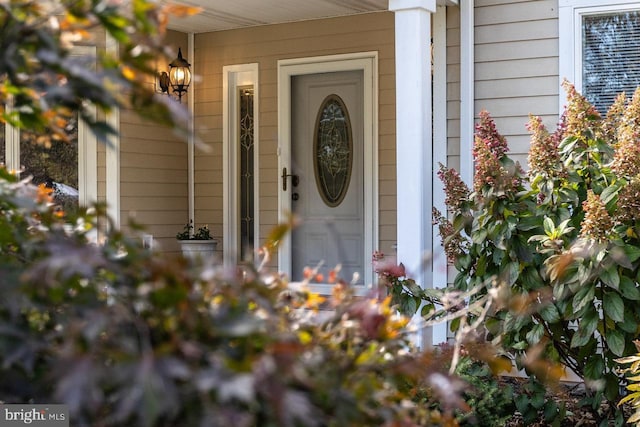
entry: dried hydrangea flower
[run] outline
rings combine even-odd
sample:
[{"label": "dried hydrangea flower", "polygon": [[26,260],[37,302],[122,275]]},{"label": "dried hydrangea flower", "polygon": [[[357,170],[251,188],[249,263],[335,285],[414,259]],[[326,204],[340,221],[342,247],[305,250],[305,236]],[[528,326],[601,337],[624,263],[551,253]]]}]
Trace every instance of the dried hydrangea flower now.
[{"label": "dried hydrangea flower", "polygon": [[[622,114],[618,116],[615,137],[615,151],[613,160],[611,164],[611,168],[613,172],[620,176],[632,178],[640,173],[640,89],[637,89]],[[612,108],[616,111],[620,108],[617,99]],[[609,137],[613,131],[607,129]]]},{"label": "dried hydrangea flower", "polygon": [[631,180],[626,186],[621,189],[618,195],[617,209],[614,216],[615,222],[623,224],[633,223],[640,220],[640,174]]},{"label": "dried hydrangea flower", "polygon": [[438,176],[443,183],[446,197],[445,199],[445,203],[449,211],[450,212],[455,215],[461,213],[463,203],[468,200],[470,191],[466,184],[465,184],[456,170],[447,168],[440,163],[439,166]]},{"label": "dried hydrangea flower", "polygon": [[615,146],[615,150],[611,167],[612,171],[619,176],[630,177],[634,177],[640,173],[640,135],[629,126],[623,126],[618,133],[618,142]]},{"label": "dried hydrangea flower", "polygon": [[587,192],[587,198],[582,204],[585,215],[581,224],[581,237],[593,240],[597,242],[603,242],[607,241],[613,227],[613,221],[600,197],[593,192],[590,188]]},{"label": "dried hydrangea flower", "polygon": [[480,121],[475,127],[475,137],[484,141],[489,151],[495,155],[495,157],[500,158],[508,152],[508,148],[506,140],[497,130],[495,123],[488,112],[486,110],[482,110],[479,115]]},{"label": "dried hydrangea flower", "polygon": [[566,129],[565,134],[575,136],[580,140],[584,141],[595,136],[592,133],[593,122],[599,122],[601,117],[598,111],[587,99],[576,90],[574,85],[565,80],[562,85],[566,92],[568,101],[566,109]]},{"label": "dried hydrangea flower", "polygon": [[473,189],[479,196],[485,185],[487,185],[505,193],[510,193],[517,189],[521,184],[521,180],[520,176],[522,171],[519,165],[516,165],[513,170],[506,169],[500,161],[505,155],[508,150],[506,139],[497,132],[494,121],[486,110],[480,113],[480,122],[476,127],[473,152],[475,163],[474,185]]},{"label": "dried hydrangea flower", "polygon": [[559,136],[559,131],[551,135],[542,122],[542,119],[538,116],[530,115],[530,120],[526,128],[532,133],[528,159],[529,169],[528,173],[530,177],[541,175],[551,178],[558,177],[565,177],[567,174],[558,152]]},{"label": "dried hydrangea flower", "polygon": [[635,90],[635,91],[629,103],[626,107],[624,111],[623,124],[625,126],[631,127],[635,133],[640,133],[640,87]]},{"label": "dried hydrangea flower", "polygon": [[625,93],[623,92],[617,96],[614,102],[610,107],[602,123],[602,133],[603,139],[611,145],[615,145],[618,139],[618,129],[622,124],[624,120],[625,108],[627,101]]},{"label": "dried hydrangea flower", "polygon": [[433,207],[432,210],[432,218],[433,226],[437,224],[442,241],[441,243],[444,249],[448,261],[452,263],[461,255],[466,252],[468,241],[458,232],[456,232],[451,222],[446,218],[442,214],[437,208]]}]

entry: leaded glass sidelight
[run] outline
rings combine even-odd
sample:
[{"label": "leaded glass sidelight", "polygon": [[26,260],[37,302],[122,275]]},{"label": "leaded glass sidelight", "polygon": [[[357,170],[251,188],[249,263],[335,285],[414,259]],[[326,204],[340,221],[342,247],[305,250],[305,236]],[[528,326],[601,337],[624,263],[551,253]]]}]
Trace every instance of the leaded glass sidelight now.
[{"label": "leaded glass sidelight", "polygon": [[4,123],[0,123],[0,165],[6,165],[5,154],[6,151],[5,134],[6,131]]},{"label": "leaded glass sidelight", "polygon": [[254,246],[254,223],[255,219],[254,204],[254,141],[254,109],[253,107],[254,95],[253,87],[239,87],[239,157],[240,209],[239,213],[240,235],[240,256],[243,260],[251,257],[252,249]]},{"label": "leaded glass sidelight", "polygon": [[331,207],[337,207],[345,197],[349,184],[353,159],[353,146],[351,125],[347,109],[343,101],[338,95],[333,94],[326,97],[320,107],[317,117],[315,128],[314,153],[314,172],[319,193],[326,204]]}]

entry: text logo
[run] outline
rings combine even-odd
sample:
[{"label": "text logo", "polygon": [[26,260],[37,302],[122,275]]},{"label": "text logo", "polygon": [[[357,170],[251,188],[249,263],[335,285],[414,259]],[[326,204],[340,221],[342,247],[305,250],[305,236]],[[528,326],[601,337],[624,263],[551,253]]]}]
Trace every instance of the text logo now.
[{"label": "text logo", "polygon": [[46,405],[40,404],[36,405],[30,404],[4,404],[0,406],[0,427],[32,426],[35,427],[69,427],[69,421],[67,405]]}]

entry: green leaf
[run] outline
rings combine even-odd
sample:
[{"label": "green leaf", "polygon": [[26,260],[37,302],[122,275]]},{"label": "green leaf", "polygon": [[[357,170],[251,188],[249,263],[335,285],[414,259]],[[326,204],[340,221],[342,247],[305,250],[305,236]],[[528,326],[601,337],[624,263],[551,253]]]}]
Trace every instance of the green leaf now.
[{"label": "green leaf", "polygon": [[595,284],[589,283],[582,286],[575,295],[573,299],[573,307],[575,312],[580,310],[588,304],[593,302],[595,294]]},{"label": "green leaf", "polygon": [[449,325],[450,331],[455,332],[459,329],[460,325],[460,318],[456,318],[452,320]]},{"label": "green leaf", "polygon": [[594,333],[597,327],[599,319],[595,310],[593,310],[586,313],[582,319],[580,319],[577,331],[574,334],[571,340],[571,348],[581,347],[588,343],[590,339],[592,339]]},{"label": "green leaf", "polygon": [[454,280],[454,288],[460,290],[465,290],[467,289],[468,277],[464,272],[462,272],[458,274]]},{"label": "green leaf", "polygon": [[414,298],[406,296],[402,300],[400,306],[399,311],[405,315],[410,316],[414,315],[416,313],[418,306]]},{"label": "green leaf", "polygon": [[601,355],[595,354],[591,355],[585,365],[584,371],[585,379],[597,380],[602,378],[604,371],[604,362]]},{"label": "green leaf", "polygon": [[611,319],[617,322],[622,322],[624,319],[624,304],[622,299],[617,292],[605,292],[603,300],[603,306],[605,314]]},{"label": "green leaf", "polygon": [[623,250],[630,262],[634,262],[640,258],[640,247],[633,245],[623,245]]},{"label": "green leaf", "polygon": [[625,342],[624,335],[620,331],[616,330],[607,330],[606,334],[604,337],[609,348],[615,355],[619,357],[623,355],[625,347]]},{"label": "green leaf", "polygon": [[508,264],[503,271],[503,278],[506,282],[508,286],[512,286],[517,281],[519,274],[519,262],[515,261]]},{"label": "green leaf", "polygon": [[477,244],[481,244],[482,243],[486,240],[488,232],[486,228],[476,229],[472,234],[472,239],[473,243]]},{"label": "green leaf", "polygon": [[544,231],[547,235],[551,236],[553,233],[555,229],[555,224],[554,224],[552,219],[546,216],[545,217],[543,221]]},{"label": "green leaf", "polygon": [[557,308],[553,303],[549,303],[541,308],[539,311],[540,316],[548,323],[552,324],[559,322],[561,318]]},{"label": "green leaf", "polygon": [[476,268],[475,274],[479,276],[484,276],[486,272],[487,262],[487,258],[484,254],[477,259],[475,270]]},{"label": "green leaf", "polygon": [[620,280],[619,289],[620,292],[625,299],[633,300],[636,301],[640,300],[640,291],[636,283],[630,278],[626,276],[621,276]]},{"label": "green leaf", "polygon": [[544,408],[544,413],[545,421],[549,422],[553,421],[558,414],[558,405],[552,400],[548,400],[545,405]]},{"label": "green leaf", "polygon": [[635,335],[638,329],[638,325],[635,318],[634,313],[631,308],[627,306],[625,309],[624,322],[619,322],[615,325],[623,331]]},{"label": "green leaf", "polygon": [[618,290],[620,282],[620,277],[616,266],[615,264],[601,272],[600,277],[603,282],[609,287]]},{"label": "green leaf", "polygon": [[529,290],[535,290],[540,288],[545,285],[537,269],[529,267],[524,269],[520,274],[521,282],[523,285],[524,289]]},{"label": "green leaf", "polygon": [[544,335],[544,328],[542,324],[537,324],[532,327],[532,328],[526,335],[526,340],[532,345],[537,344]]},{"label": "green leaf", "polygon": [[614,186],[609,186],[604,189],[600,195],[601,200],[606,206],[610,202],[617,196],[619,189],[618,187]]}]

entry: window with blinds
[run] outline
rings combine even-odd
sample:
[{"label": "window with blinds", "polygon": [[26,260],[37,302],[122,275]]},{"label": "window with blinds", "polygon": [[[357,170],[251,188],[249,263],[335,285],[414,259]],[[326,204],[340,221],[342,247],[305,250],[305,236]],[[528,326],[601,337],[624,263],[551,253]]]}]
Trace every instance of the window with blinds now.
[{"label": "window with blinds", "polygon": [[582,83],[582,92],[601,114],[605,114],[617,95],[622,92],[626,92],[630,97],[640,83],[640,10],[598,15],[583,15],[582,28],[583,52]]}]

